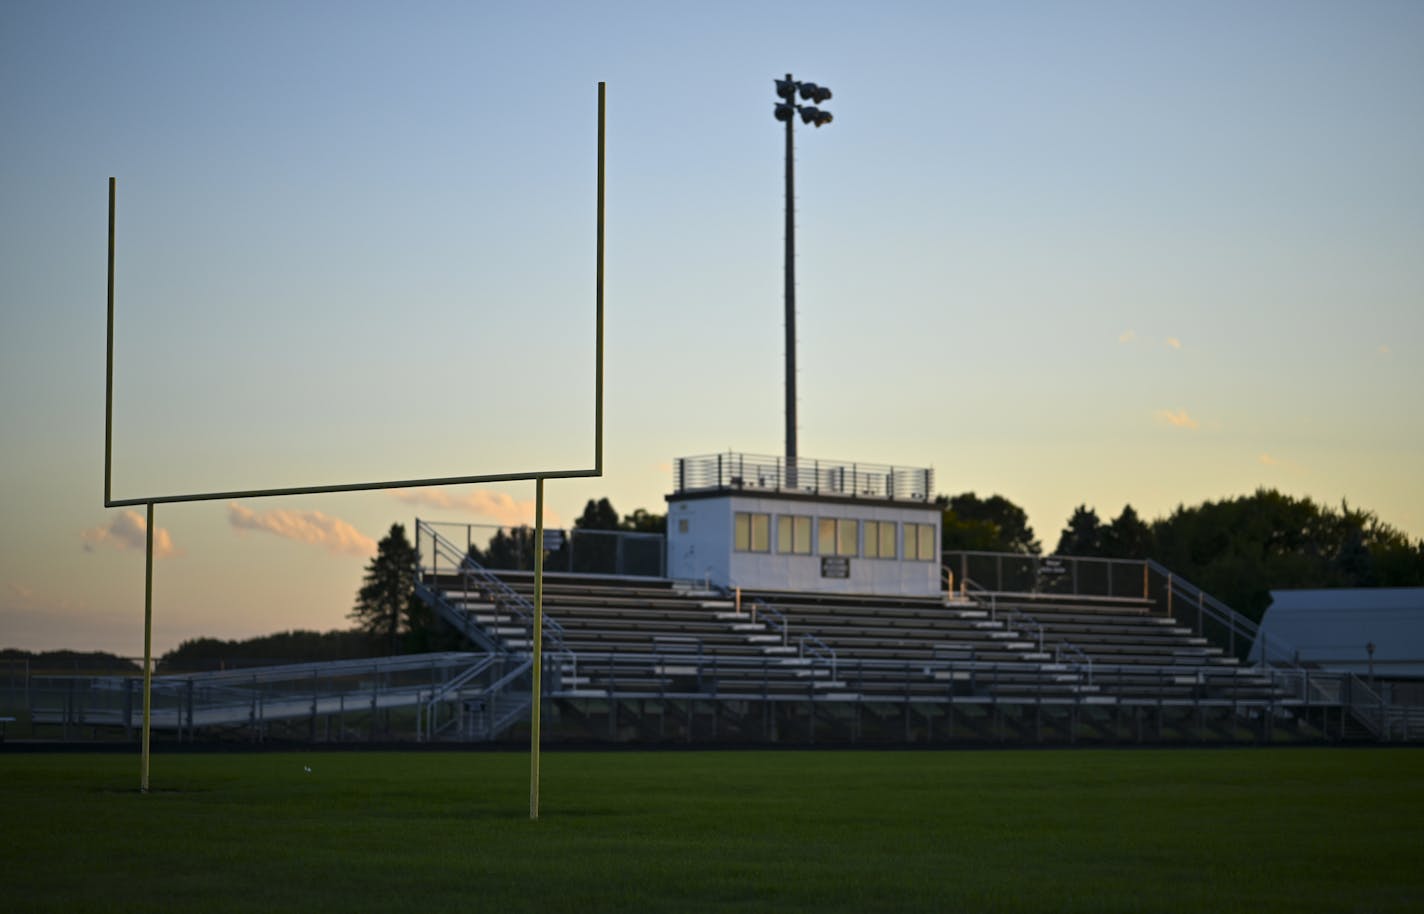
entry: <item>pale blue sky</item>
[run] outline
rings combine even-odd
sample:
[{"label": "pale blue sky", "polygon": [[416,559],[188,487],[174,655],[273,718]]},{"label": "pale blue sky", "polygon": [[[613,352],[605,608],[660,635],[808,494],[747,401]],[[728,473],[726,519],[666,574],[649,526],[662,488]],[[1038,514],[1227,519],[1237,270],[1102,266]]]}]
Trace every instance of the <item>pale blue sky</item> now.
[{"label": "pale blue sky", "polygon": [[[1000,492],[1022,505],[1047,546],[1082,501],[1110,517],[1129,501],[1145,515],[1264,486],[1369,508],[1416,537],[1424,535],[1424,434],[1416,401],[1424,385],[1424,5],[1408,2],[818,4],[812,15],[758,4],[8,3],[0,7],[0,639],[0,645],[139,650],[143,555],[122,512],[102,508],[103,330],[106,178],[120,178],[115,494],[467,473],[588,463],[595,83],[609,82],[607,477],[549,484],[549,507],[566,524],[590,496],[661,511],[673,457],[726,449],[775,454],[782,447],[782,131],[771,117],[772,79],[788,72],[832,87],[834,125],[797,132],[801,452],[807,456],[934,466],[941,492]],[[174,549],[156,572],[156,641],[343,625],[371,540],[416,515],[483,522],[527,516],[532,483],[414,504],[389,493],[158,508]]]}]

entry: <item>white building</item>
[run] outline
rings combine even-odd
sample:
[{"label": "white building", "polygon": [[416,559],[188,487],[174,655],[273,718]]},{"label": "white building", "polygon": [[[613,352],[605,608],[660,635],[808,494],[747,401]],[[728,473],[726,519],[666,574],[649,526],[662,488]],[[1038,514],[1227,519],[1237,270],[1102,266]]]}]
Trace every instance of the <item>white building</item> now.
[{"label": "white building", "polygon": [[1389,679],[1424,680],[1424,587],[1395,588],[1272,590],[1272,604],[1267,608],[1250,658],[1261,661],[1264,644],[1269,644],[1268,660],[1281,655],[1331,671]]},{"label": "white building", "polygon": [[940,509],[932,503],[933,470],[805,459],[789,469],[781,458],[731,453],[678,459],[675,469],[675,491],[668,496],[667,560],[668,576],[760,591],[786,591],[884,595],[933,596],[941,593],[940,548]]}]

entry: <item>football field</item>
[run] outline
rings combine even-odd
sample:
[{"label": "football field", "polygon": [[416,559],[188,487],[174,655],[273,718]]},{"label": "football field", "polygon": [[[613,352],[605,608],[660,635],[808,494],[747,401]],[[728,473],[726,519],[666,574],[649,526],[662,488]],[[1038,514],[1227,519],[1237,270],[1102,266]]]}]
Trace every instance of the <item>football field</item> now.
[{"label": "football field", "polygon": [[312,751],[154,755],[151,794],[139,795],[137,755],[0,752],[0,907],[7,911],[716,911],[1419,911],[1424,907],[1424,754],[1419,749],[1271,749],[1072,751],[893,751],[545,752],[540,822],[528,821],[528,756],[522,753]]}]

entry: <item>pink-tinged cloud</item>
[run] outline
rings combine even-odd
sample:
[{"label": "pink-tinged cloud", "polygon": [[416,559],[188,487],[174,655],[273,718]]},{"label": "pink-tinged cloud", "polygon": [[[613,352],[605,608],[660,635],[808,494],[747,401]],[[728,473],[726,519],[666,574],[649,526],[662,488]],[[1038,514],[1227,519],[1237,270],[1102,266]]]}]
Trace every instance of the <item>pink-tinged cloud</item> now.
[{"label": "pink-tinged cloud", "polygon": [[1193,418],[1183,409],[1174,411],[1165,409],[1157,411],[1156,416],[1161,420],[1175,427],[1190,429],[1199,429],[1199,422]]},{"label": "pink-tinged cloud", "polygon": [[363,534],[347,522],[319,511],[296,511],[280,509],[257,513],[233,501],[229,506],[229,525],[240,531],[250,530],[266,532],[299,542],[324,547],[329,553],[365,556],[373,554],[377,547],[373,539]]},{"label": "pink-tinged cloud", "polygon": [[[145,517],[137,511],[126,510],[115,516],[108,524],[84,530],[80,535],[85,551],[93,551],[101,545],[123,550],[132,549],[141,551],[146,549],[147,530]],[[154,558],[172,557],[181,554],[174,546],[169,531],[161,527],[154,529]]]},{"label": "pink-tinged cloud", "polygon": [[1377,352],[1381,355],[1387,356],[1391,354],[1391,349],[1388,345],[1382,344],[1377,348]]},{"label": "pink-tinged cloud", "polygon": [[[492,521],[502,526],[533,525],[535,518],[535,503],[534,499],[518,500],[506,493],[484,489],[475,489],[462,494],[456,493],[440,488],[402,489],[395,493],[397,498],[408,504],[446,510],[457,510],[467,512]],[[560,522],[559,516],[545,505],[544,521],[547,526],[558,526]]]},{"label": "pink-tinged cloud", "polygon": [[1135,338],[1135,330],[1129,329],[1121,333],[1118,337],[1119,343],[1131,343]]},{"label": "pink-tinged cloud", "polygon": [[1178,338],[1172,337],[1166,338],[1166,344],[1171,348],[1178,350],[1182,349],[1182,343]]},{"label": "pink-tinged cloud", "polygon": [[1268,466],[1279,466],[1281,461],[1267,453],[1260,454],[1258,459],[1261,464]]}]

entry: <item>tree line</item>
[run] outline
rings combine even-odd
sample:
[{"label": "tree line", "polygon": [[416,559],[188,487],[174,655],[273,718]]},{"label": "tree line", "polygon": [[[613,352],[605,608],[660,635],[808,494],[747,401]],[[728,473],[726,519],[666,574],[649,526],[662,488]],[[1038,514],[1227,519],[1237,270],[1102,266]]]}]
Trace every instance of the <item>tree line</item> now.
[{"label": "tree line", "polygon": [[[1271,589],[1424,585],[1424,539],[1413,541],[1401,531],[1380,520],[1375,513],[1343,504],[1337,508],[1263,488],[1251,494],[1177,508],[1165,517],[1146,522],[1130,504],[1105,523],[1091,506],[1081,505],[1072,512],[1058,538],[1054,554],[1142,560],[1150,557],[1257,622],[1270,602]],[[1000,495],[982,499],[971,492],[937,500],[943,511],[943,543],[945,550],[984,550],[1036,555],[1043,551],[1023,511]]]}]

